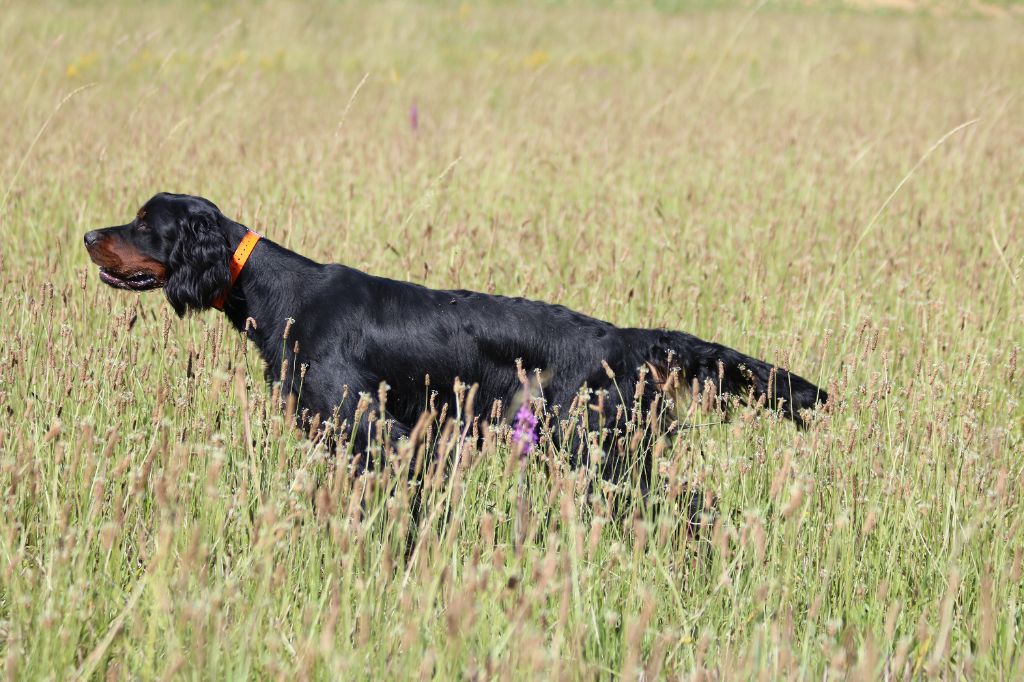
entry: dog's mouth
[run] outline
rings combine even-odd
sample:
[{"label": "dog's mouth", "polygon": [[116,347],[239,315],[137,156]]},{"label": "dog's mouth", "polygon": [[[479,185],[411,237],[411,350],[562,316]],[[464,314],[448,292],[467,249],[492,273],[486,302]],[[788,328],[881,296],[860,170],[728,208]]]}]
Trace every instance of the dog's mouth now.
[{"label": "dog's mouth", "polygon": [[130,275],[123,275],[101,267],[100,272],[100,279],[109,286],[120,289],[135,291],[142,291],[160,288],[165,284],[162,281],[152,274],[144,272],[135,273]]}]

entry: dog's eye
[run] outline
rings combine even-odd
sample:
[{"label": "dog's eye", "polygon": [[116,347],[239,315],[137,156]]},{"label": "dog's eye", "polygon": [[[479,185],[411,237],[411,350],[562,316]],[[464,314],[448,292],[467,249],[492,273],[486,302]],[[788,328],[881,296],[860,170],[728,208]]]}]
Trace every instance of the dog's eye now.
[{"label": "dog's eye", "polygon": [[138,221],[137,224],[137,228],[141,231],[149,231],[149,225],[142,221]]}]

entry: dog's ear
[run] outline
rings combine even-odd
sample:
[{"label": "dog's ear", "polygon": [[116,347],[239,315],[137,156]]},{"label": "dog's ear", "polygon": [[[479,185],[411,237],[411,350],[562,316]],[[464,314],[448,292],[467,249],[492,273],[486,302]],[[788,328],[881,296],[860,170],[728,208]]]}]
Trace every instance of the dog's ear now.
[{"label": "dog's ear", "polygon": [[203,310],[211,306],[213,301],[230,286],[230,271],[228,262],[231,254],[226,236],[221,227],[218,212],[204,207],[190,210],[187,216],[180,219],[175,243],[171,249],[168,278],[164,288],[165,295],[180,318],[188,312]]}]

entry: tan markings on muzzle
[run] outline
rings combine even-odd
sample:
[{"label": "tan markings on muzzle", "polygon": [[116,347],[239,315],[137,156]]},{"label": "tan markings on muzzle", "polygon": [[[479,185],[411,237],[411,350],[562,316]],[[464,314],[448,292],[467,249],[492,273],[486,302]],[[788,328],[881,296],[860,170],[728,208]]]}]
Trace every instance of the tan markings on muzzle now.
[{"label": "tan markings on muzzle", "polygon": [[142,253],[122,240],[108,235],[104,237],[99,241],[86,247],[94,264],[120,275],[148,274],[162,281],[166,280],[167,274],[167,269],[165,265]]}]

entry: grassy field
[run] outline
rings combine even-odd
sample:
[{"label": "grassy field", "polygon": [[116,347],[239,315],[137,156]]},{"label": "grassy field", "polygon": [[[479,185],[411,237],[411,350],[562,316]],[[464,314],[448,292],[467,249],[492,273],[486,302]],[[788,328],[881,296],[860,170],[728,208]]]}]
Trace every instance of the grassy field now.
[{"label": "grassy field", "polygon": [[[512,678],[1017,678],[1024,676],[1024,404],[1024,25],[1019,18],[791,7],[640,7],[290,3],[112,4],[0,2],[0,506],[0,657],[7,679]],[[500,433],[479,452],[439,424],[419,446],[459,459],[455,475],[427,479],[426,520],[407,559],[408,491],[391,493],[410,452],[398,452],[389,470],[359,479],[291,430],[262,381],[261,361],[214,311],[181,322],[158,293],[136,296],[103,287],[81,244],[85,230],[128,220],[143,201],[160,190],[203,194],[230,215],[303,254],[437,287],[460,287],[553,300],[617,323],[683,329],[783,364],[831,389],[831,410],[802,433],[771,415],[740,409],[723,425],[714,414],[682,415],[696,426],[657,446],[659,505],[609,514],[621,487],[584,502],[586,473],[566,470],[566,455],[546,446],[520,466]],[[687,482],[717,496],[713,528],[688,539],[679,508]]]}]

